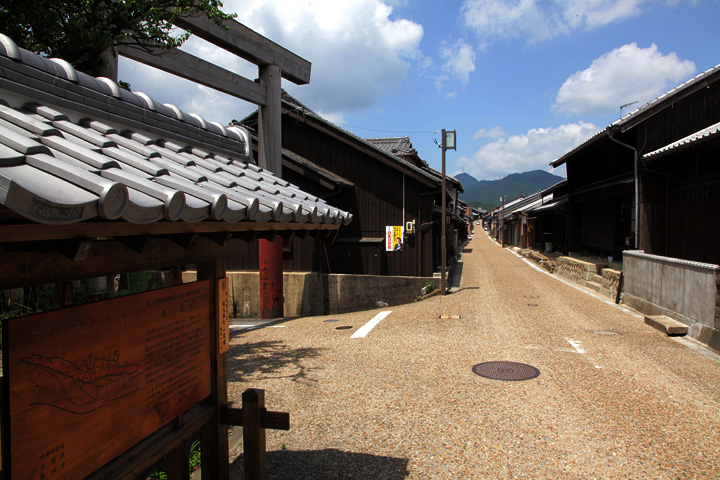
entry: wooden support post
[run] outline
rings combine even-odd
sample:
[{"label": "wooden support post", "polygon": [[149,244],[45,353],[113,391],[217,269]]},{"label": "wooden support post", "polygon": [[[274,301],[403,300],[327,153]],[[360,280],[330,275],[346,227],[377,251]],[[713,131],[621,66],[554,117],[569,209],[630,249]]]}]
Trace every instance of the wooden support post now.
[{"label": "wooden support post", "polygon": [[289,419],[289,413],[267,411],[265,404],[264,389],[247,389],[242,395],[242,409],[224,408],[220,412],[220,420],[224,425],[243,426],[244,472],[244,478],[248,480],[266,480],[266,444],[265,429],[289,430],[290,426]]},{"label": "wooden support post", "polygon": [[211,335],[210,349],[211,353],[211,393],[208,401],[214,409],[213,419],[205,425],[201,432],[201,458],[202,478],[222,480],[229,480],[229,464],[228,431],[227,426],[220,422],[220,413],[227,405],[227,353],[219,353],[220,307],[217,303],[218,280],[226,276],[225,264],[222,260],[198,265],[197,274],[198,280],[210,280],[210,290],[209,295],[212,300],[210,309]]},{"label": "wooden support post", "polygon": [[55,283],[55,309],[63,308],[73,306],[73,287],[71,283],[67,282],[60,283]]},{"label": "wooden support post", "polygon": [[265,430],[261,426],[261,420],[262,412],[265,408],[264,390],[258,389],[249,389],[242,393],[242,410],[243,432],[244,458],[244,471],[246,480],[264,480],[266,477],[266,441]]},{"label": "wooden support post", "polygon": [[283,270],[283,257],[282,246],[283,242],[281,237],[277,236],[273,241],[262,239],[258,240],[259,245],[260,277],[259,275],[260,287],[260,317],[263,319],[280,318],[284,316]]},{"label": "wooden support post", "polygon": [[267,95],[267,104],[259,107],[258,117],[259,123],[259,166],[269,171],[278,177],[282,178],[282,168],[281,151],[282,147],[281,120],[281,69],[276,65],[264,65],[259,68],[260,84],[266,87]]},{"label": "wooden support post", "polygon": [[170,451],[166,457],[166,463],[167,479],[190,480],[189,465],[189,443],[187,439],[185,439],[178,444],[174,449]]}]

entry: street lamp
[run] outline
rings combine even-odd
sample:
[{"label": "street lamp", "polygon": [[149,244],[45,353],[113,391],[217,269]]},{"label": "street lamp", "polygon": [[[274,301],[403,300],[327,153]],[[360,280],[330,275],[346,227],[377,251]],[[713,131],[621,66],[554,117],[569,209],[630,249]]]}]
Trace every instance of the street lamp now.
[{"label": "street lamp", "polygon": [[446,293],[446,231],[446,171],[446,150],[456,150],[456,131],[447,131],[443,128],[442,133],[442,142],[440,146],[442,150],[442,170],[441,195],[442,199],[441,242],[441,292],[444,296]]}]

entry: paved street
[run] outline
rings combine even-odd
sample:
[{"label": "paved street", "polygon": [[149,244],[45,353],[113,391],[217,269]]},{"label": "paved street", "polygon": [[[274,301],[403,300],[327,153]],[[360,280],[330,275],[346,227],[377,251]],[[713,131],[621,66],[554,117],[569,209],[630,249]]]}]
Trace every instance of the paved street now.
[{"label": "paved street", "polygon": [[[291,431],[268,431],[268,479],[467,479],[492,478],[627,479],[720,479],[720,366],[717,355],[705,355],[645,325],[640,317],[534,268],[479,232],[464,250],[462,281],[456,293],[402,306],[335,316],[293,319],[250,330],[234,329],[228,365],[231,398],[239,402],[242,391],[249,387],[265,389],[268,410],[291,412]],[[472,366],[494,361],[515,362],[539,369],[538,377],[520,381],[503,381],[476,375]],[[363,335],[353,335],[381,312],[390,312]],[[494,373],[518,375],[525,371],[508,363]],[[232,479],[242,479],[242,456],[232,464]]]}]

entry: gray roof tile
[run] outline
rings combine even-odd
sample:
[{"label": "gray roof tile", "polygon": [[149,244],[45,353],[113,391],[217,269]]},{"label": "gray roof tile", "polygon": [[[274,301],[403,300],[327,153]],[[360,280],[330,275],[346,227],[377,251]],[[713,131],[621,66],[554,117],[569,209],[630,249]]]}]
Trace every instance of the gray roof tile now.
[{"label": "gray roof tile", "polygon": [[322,200],[303,192],[293,185],[250,163],[249,134],[240,127],[226,128],[219,123],[206,121],[197,115],[187,114],[171,104],[159,104],[145,94],[125,91],[108,79],[91,77],[76,71],[64,61],[46,59],[17,48],[8,38],[0,34],[0,153],[0,204],[33,221],[50,224],[69,224],[98,217],[105,220],[122,219],[130,223],[143,224],[162,220],[192,222],[207,220],[274,222],[350,223],[352,216],[329,206]]}]

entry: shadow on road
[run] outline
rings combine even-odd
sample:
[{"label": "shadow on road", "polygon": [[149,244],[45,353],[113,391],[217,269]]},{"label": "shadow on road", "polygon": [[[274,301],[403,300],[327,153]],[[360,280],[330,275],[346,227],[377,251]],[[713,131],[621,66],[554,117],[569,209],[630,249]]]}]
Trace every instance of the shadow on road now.
[{"label": "shadow on road", "polygon": [[321,356],[322,349],[310,347],[298,348],[289,347],[284,341],[267,341],[251,342],[233,346],[228,355],[228,382],[237,382],[256,381],[258,380],[284,378],[296,381],[311,380],[308,374],[317,367],[306,366],[306,361]]},{"label": "shadow on road", "polygon": [[[372,455],[340,451],[336,449],[325,449],[312,451],[298,451],[284,450],[267,452],[267,479],[297,480],[308,479],[347,479],[351,478],[366,479],[398,480],[406,478],[409,474],[408,467],[408,459]],[[240,455],[231,465],[232,479],[244,479],[242,472],[244,456]]]}]

